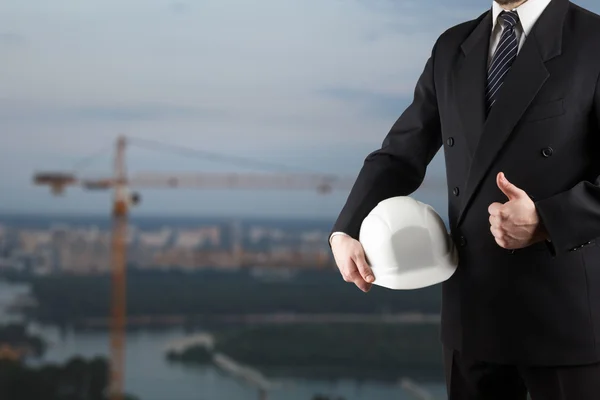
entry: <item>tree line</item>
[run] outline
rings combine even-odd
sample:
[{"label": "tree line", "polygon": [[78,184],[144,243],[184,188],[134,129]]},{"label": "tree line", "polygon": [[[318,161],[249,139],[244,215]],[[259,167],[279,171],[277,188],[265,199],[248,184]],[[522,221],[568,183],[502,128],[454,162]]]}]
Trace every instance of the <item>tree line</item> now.
[{"label": "tree line", "polygon": [[[439,313],[442,292],[438,286],[412,291],[394,291],[376,286],[368,293],[364,293],[341,279],[338,273],[322,272],[300,276],[290,281],[272,282],[260,281],[241,273],[186,274],[165,272],[161,273],[131,273],[128,277],[127,311],[130,316],[141,315],[159,316],[163,315],[210,316],[233,314],[290,312],[301,313],[397,313],[408,312]],[[108,316],[110,312],[110,277],[58,275],[42,277],[30,277],[26,280],[31,283],[32,292],[40,306],[24,310],[25,314],[42,322],[58,324],[73,324],[87,318]]]}]

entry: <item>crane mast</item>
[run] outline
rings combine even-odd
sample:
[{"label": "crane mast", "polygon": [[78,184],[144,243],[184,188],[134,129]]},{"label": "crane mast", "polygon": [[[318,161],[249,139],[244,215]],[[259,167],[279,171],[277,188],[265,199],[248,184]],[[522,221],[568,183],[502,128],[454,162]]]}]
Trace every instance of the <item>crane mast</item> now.
[{"label": "crane mast", "polygon": [[[71,173],[55,172],[42,172],[34,175],[34,183],[38,185],[48,185],[54,195],[62,195],[68,186],[78,186],[87,190],[112,190],[113,194],[111,215],[112,221],[111,244],[111,292],[109,390],[109,400],[124,400],[126,319],[127,263],[126,245],[127,241],[129,208],[140,200],[137,194],[130,192],[130,188],[182,188],[217,189],[250,189],[315,190],[319,193],[326,194],[334,190],[351,190],[353,179],[317,174],[268,173],[260,174],[220,173],[200,173],[178,174],[145,173],[128,177],[126,166],[126,153],[127,139],[121,135],[116,142],[112,177],[96,179],[82,179]],[[234,249],[239,263],[241,250],[238,242]],[[239,226],[234,226],[235,234],[239,238],[241,231]]]},{"label": "crane mast", "polygon": [[114,164],[114,171],[115,183],[113,187],[112,227],[111,250],[111,296],[110,361],[109,400],[123,400],[124,392],[125,356],[124,349],[125,345],[126,315],[126,242],[129,201],[126,178],[125,152],[126,142],[124,137],[120,137],[117,142]]},{"label": "crane mast", "polygon": [[[144,173],[129,177],[126,168],[126,153],[127,139],[121,135],[116,142],[112,177],[95,179],[82,179],[71,173],[55,172],[42,172],[34,175],[34,183],[38,185],[48,185],[54,195],[62,195],[67,186],[78,186],[86,190],[113,190],[112,206],[111,259],[111,290],[109,400],[124,400],[126,318],[127,264],[126,245],[127,241],[129,209],[139,201],[138,193],[130,192],[130,188],[154,188],[177,189],[185,188],[208,189],[244,189],[315,190],[323,195],[336,190],[349,191],[354,183],[354,178],[315,174],[281,173],[191,173],[184,174]],[[236,242],[233,249],[236,261],[240,263],[241,254],[240,241],[241,229],[239,225],[234,225],[233,229]],[[444,187],[444,182],[426,182],[425,187]]]}]

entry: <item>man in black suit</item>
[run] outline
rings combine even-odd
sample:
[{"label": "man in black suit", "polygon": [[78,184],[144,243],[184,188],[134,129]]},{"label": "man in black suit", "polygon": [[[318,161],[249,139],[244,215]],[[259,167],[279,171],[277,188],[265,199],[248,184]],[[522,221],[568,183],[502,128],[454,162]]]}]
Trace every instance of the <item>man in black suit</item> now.
[{"label": "man in black suit", "polygon": [[363,218],[383,199],[412,193],[422,184],[428,164],[443,145],[445,155],[448,189],[448,212],[451,234],[460,251],[458,271],[443,285],[441,337],[445,352],[446,380],[450,399],[524,399],[528,391],[534,400],[600,400],[600,17],[566,0],[495,0],[491,9],[475,19],[448,29],[437,40],[415,88],[413,103],[402,113],[385,138],[381,148],[368,155],[333,229],[330,243],[337,264],[345,280],[368,292],[374,279],[357,238]]}]

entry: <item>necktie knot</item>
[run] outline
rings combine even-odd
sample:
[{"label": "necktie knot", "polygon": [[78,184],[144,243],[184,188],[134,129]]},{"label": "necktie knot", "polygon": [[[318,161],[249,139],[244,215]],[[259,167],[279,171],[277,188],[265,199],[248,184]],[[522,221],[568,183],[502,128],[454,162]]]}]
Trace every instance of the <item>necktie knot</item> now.
[{"label": "necktie knot", "polygon": [[500,19],[505,29],[510,29],[514,28],[517,23],[518,23],[519,19],[518,13],[515,11],[502,11],[499,15],[499,19]]}]

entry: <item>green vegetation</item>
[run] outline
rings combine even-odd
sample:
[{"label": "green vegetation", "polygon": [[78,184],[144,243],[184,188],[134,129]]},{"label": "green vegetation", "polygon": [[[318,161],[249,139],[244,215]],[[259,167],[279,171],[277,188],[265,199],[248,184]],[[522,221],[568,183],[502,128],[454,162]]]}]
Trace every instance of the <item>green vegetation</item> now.
[{"label": "green vegetation", "polygon": [[[389,313],[412,312],[438,313],[441,300],[439,286],[415,291],[394,291],[378,287],[365,294],[350,284],[344,282],[335,271],[303,274],[288,282],[265,282],[256,280],[244,273],[223,273],[213,272],[186,274],[180,273],[130,273],[128,277],[128,289],[127,304],[129,316],[183,316],[192,322],[203,322],[211,317],[233,314],[287,312],[308,313]],[[28,277],[33,293],[40,306],[25,311],[27,315],[42,322],[58,324],[79,324],[87,318],[105,318],[109,315],[110,277],[96,277],[59,275],[44,277]]]},{"label": "green vegetation", "polygon": [[[49,365],[37,368],[31,368],[14,361],[0,361],[0,399],[29,400],[108,400],[105,391],[107,384],[107,363],[104,359],[98,358],[87,361],[81,358],[73,358],[64,365]],[[135,400],[130,395],[126,399]]]},{"label": "green vegetation", "polygon": [[41,338],[34,336],[28,334],[24,325],[18,324],[11,324],[9,325],[0,326],[0,346],[9,346],[13,349],[26,350],[27,355],[32,355],[38,357],[44,353],[46,346],[45,342]]},{"label": "green vegetation", "polygon": [[[225,354],[240,363],[252,366],[273,375],[278,375],[327,378],[348,377],[363,379],[373,378],[382,379],[397,379],[399,375],[409,372],[411,376],[442,377],[442,351],[439,339],[439,325],[427,324],[382,324],[309,324],[265,325],[237,328],[227,328],[215,333],[215,351]],[[205,364],[211,361],[210,353],[202,346],[193,346],[179,354],[173,353],[168,354],[169,359],[176,362]]]},{"label": "green vegetation", "polygon": [[[23,358],[32,355],[38,357],[42,356],[47,345],[41,338],[28,334],[25,326],[20,324],[0,326],[0,346],[2,353],[0,357],[0,399],[31,400],[43,399],[48,400],[107,400],[105,393],[108,380],[108,365],[106,360],[102,358],[97,358],[87,361],[80,357],[73,358],[63,365],[50,364],[34,368],[28,366],[22,362]],[[125,400],[136,400],[129,396]]]}]

